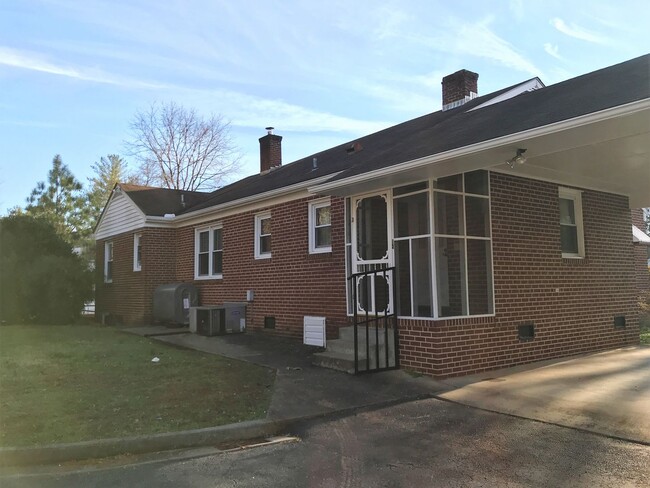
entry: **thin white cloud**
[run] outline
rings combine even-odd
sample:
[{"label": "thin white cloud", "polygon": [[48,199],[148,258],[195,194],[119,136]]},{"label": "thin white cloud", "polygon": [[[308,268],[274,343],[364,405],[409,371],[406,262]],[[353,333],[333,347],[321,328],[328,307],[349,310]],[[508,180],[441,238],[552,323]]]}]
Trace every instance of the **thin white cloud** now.
[{"label": "thin white cloud", "polygon": [[58,128],[63,127],[60,123],[48,122],[37,121],[23,120],[0,120],[0,125],[19,127],[39,128],[48,129]]},{"label": "thin white cloud", "polygon": [[549,22],[560,32],[574,38],[593,43],[602,44],[606,44],[609,40],[605,37],[584,28],[574,23],[568,24],[561,18],[554,18]]},{"label": "thin white cloud", "polygon": [[403,25],[411,18],[407,13],[392,6],[385,5],[378,8],[374,13],[374,19],[375,23],[374,30],[374,35],[376,40],[382,40],[399,36],[403,31]]},{"label": "thin white cloud", "polygon": [[473,23],[461,23],[446,29],[439,29],[435,36],[410,36],[411,40],[448,55],[471,56],[483,58],[504,66],[536,76],[543,76],[542,71],[518,51],[511,44],[494,33],[489,27],[493,18],[489,17],[479,22]]},{"label": "thin white cloud", "polygon": [[460,28],[458,34],[456,48],[462,54],[467,54],[486,58],[497,62],[505,66],[536,76],[541,76],[542,72],[534,64],[515,49],[511,44],[500,37],[489,28],[492,19],[488,18],[481,22],[470,24],[463,24]]},{"label": "thin white cloud", "polygon": [[41,55],[16,50],[11,48],[0,46],[0,65],[10,66],[16,68],[45,73],[53,75],[71,78],[83,81],[136,88],[164,88],[165,85],[151,83],[125,78],[116,77],[96,69],[91,69],[63,66],[44,60]]},{"label": "thin white cloud", "polygon": [[557,45],[553,45],[550,43],[545,43],[544,45],[544,49],[546,53],[559,60],[563,60],[564,59],[559,53],[559,49]]},{"label": "thin white cloud", "polygon": [[[370,82],[360,82],[358,85],[363,93],[374,98],[382,101],[382,105],[396,111],[410,113],[421,113],[434,111],[439,104],[439,91],[426,91],[432,96],[422,95],[420,90],[412,85],[425,85],[424,77],[414,76],[404,84],[399,86]],[[440,85],[440,78],[437,83],[437,89]]]},{"label": "thin white cloud", "polygon": [[350,118],[307,108],[280,100],[268,99],[236,92],[219,90],[187,90],[186,94],[191,100],[192,104],[201,106],[208,109],[216,102],[215,111],[227,114],[234,126],[254,128],[261,128],[271,124],[283,131],[348,133],[357,135],[375,132],[389,126],[391,122],[371,121]]}]

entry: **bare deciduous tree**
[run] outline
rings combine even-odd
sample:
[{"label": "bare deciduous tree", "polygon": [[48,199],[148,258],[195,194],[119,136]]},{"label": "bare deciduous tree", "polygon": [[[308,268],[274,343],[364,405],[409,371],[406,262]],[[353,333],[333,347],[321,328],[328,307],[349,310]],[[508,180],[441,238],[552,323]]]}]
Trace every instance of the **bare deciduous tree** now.
[{"label": "bare deciduous tree", "polygon": [[240,158],[231,138],[229,124],[220,116],[213,115],[206,120],[193,109],[187,109],[173,102],[159,104],[154,104],[146,111],[137,112],[131,124],[133,142],[127,142],[128,150],[140,161],[140,183],[147,185],[154,185],[168,188],[194,191],[215,189],[222,184],[225,178],[238,170]]}]

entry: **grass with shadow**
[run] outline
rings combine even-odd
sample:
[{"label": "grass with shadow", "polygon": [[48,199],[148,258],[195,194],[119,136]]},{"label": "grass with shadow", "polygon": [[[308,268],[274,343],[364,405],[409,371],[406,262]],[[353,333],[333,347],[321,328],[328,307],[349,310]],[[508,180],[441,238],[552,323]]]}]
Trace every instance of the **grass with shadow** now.
[{"label": "grass with shadow", "polygon": [[640,341],[641,345],[650,345],[650,316],[648,319],[647,317],[645,324],[643,322],[641,323],[640,334]]},{"label": "grass with shadow", "polygon": [[[94,326],[1,326],[0,331],[0,446],[26,446],[158,433],[222,425],[264,417],[270,401],[275,371],[247,363],[194,351],[183,350],[109,328]],[[153,357],[158,357],[160,362],[152,362]]]}]

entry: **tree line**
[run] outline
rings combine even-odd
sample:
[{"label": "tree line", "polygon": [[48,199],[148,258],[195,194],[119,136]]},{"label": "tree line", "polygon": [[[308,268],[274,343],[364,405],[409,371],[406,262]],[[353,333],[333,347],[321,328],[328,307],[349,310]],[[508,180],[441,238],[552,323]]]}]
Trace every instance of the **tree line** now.
[{"label": "tree line", "polygon": [[210,191],[220,186],[239,169],[240,157],[231,137],[229,124],[220,116],[203,117],[193,109],[188,109],[173,102],[151,105],[148,110],[136,113],[131,124],[131,141],[126,144],[127,149],[139,164],[137,170],[131,171],[123,157],[111,153],[91,165],[94,175],[90,177],[86,188],[72,173],[59,154],[55,155],[45,180],[38,182],[27,198],[25,206],[11,208],[7,217],[0,219],[0,323],[66,323],[78,316],[85,302],[92,299],[92,265],[94,254],[93,231],[102,210],[106,204],[116,183],[127,183],[193,191]]}]

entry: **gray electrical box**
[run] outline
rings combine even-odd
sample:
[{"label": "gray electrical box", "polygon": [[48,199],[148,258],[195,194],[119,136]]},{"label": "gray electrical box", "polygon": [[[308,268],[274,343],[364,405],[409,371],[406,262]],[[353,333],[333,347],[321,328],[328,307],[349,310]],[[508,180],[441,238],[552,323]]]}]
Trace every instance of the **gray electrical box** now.
[{"label": "gray electrical box", "polygon": [[153,316],[154,320],[168,324],[187,325],[190,323],[190,308],[198,305],[198,290],[194,285],[185,283],[177,283],[175,284],[166,284],[158,286],[154,291],[153,304]]}]

